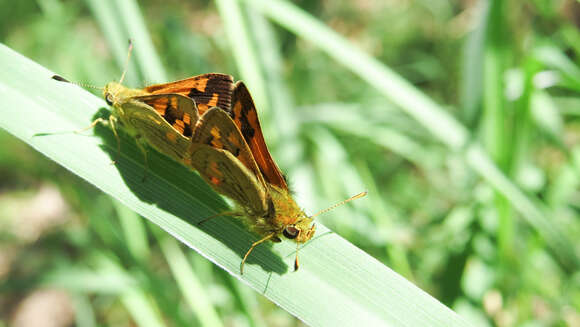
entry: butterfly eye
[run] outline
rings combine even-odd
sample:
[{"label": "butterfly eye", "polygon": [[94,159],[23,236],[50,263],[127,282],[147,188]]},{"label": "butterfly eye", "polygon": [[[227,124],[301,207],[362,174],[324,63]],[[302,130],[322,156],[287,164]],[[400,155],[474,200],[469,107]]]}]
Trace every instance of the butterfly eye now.
[{"label": "butterfly eye", "polygon": [[292,226],[288,226],[283,230],[283,234],[286,238],[290,239],[294,239],[299,235],[299,231],[296,227]]},{"label": "butterfly eye", "polygon": [[113,98],[111,94],[109,93],[107,93],[105,97],[105,99],[108,105],[112,106],[113,104]]}]

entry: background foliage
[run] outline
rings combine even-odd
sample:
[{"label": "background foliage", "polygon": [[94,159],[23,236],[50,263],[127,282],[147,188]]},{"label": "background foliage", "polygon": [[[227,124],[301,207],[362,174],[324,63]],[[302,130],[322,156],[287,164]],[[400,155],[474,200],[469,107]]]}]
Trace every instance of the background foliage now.
[{"label": "background foliage", "polygon": [[[270,148],[296,190],[298,202],[311,211],[368,188],[370,197],[320,218],[322,222],[477,325],[580,325],[580,281],[577,258],[580,229],[579,157],[580,71],[578,66],[580,5],[573,0],[497,1],[299,1],[293,2],[420,89],[465,125],[470,140],[479,141],[498,167],[519,189],[501,182],[482,158],[452,146],[442,120],[434,119],[427,126],[379,87],[360,74],[365,62],[328,59],[348,56],[327,39],[312,43],[318,34],[300,36],[299,17],[289,22],[258,0],[247,2],[264,6],[256,10],[241,2],[249,33],[236,29],[235,1],[140,1],[139,8],[154,44],[139,47],[156,49],[162,62],[138,54],[130,67],[128,83],[135,87],[212,71],[228,73],[246,81],[254,94]],[[0,130],[0,316],[3,322],[16,324],[49,309],[66,323],[84,325],[120,323],[187,325],[194,319],[204,325],[296,325],[298,321],[192,251],[181,252],[178,245],[159,236],[158,229],[89,185]],[[119,77],[127,43],[111,13],[135,13],[130,1],[42,1],[0,1],[0,34],[1,42],[70,79],[100,86]],[[194,267],[193,299],[176,298],[179,266],[190,264]],[[52,287],[68,275],[85,278],[80,282],[87,292],[66,293]],[[139,293],[120,297],[111,290],[132,283],[132,277],[149,286]],[[258,55],[243,52],[246,43],[252,43]],[[271,25],[260,12],[283,26]],[[48,303],[57,303],[59,309],[42,307]],[[106,3],[122,9],[112,12]]]}]

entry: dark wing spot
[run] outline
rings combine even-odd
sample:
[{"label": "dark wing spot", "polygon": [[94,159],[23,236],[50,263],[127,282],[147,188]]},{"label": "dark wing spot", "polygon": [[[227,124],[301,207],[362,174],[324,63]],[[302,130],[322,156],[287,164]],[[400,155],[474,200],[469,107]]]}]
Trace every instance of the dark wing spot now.
[{"label": "dark wing spot", "polygon": [[250,140],[254,137],[255,131],[255,129],[248,124],[244,123],[245,117],[242,117],[242,126],[241,131],[243,135],[245,140]]},{"label": "dark wing spot", "polygon": [[172,101],[167,101],[166,107],[165,109],[165,113],[163,116],[163,117],[170,125],[174,125],[174,124],[179,117],[177,116],[177,112],[176,108],[173,108],[172,103]]},{"label": "dark wing spot", "polygon": [[256,131],[255,130],[248,119],[249,113],[251,111],[255,111],[255,108],[253,102],[249,93],[243,84],[238,86],[238,89],[235,95],[238,99],[236,100],[241,102],[241,110],[239,119],[240,123],[240,129],[243,135],[245,140],[249,142],[249,141],[254,135]]},{"label": "dark wing spot", "polygon": [[235,123],[236,120],[236,114],[234,110],[232,109],[235,107],[235,103],[230,110],[228,112],[230,116]]},{"label": "dark wing spot", "polygon": [[255,131],[255,130],[251,125],[249,121],[247,115],[248,107],[243,107],[242,112],[240,118],[241,128],[240,128],[245,140],[249,140],[254,137]]},{"label": "dark wing spot", "polygon": [[188,96],[190,97],[194,97],[204,95],[204,92],[202,92],[195,88],[192,88],[189,93]]},{"label": "dark wing spot", "polygon": [[193,134],[193,129],[191,125],[190,124],[186,124],[184,128],[183,135],[187,137],[191,137]]}]

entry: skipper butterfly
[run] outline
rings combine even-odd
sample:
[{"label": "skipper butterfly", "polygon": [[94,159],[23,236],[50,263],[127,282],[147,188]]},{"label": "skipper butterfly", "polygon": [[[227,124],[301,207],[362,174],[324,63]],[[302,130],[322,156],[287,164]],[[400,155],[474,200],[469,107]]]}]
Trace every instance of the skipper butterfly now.
[{"label": "skipper butterfly", "polygon": [[[181,162],[190,144],[190,139],[193,133],[193,127],[201,115],[210,108],[216,106],[228,109],[231,105],[231,97],[233,86],[233,78],[229,75],[213,73],[200,75],[185,79],[168,83],[152,85],[141,89],[132,89],[122,85],[126,70],[125,68],[119,82],[110,82],[102,89],[105,100],[113,109],[108,121],[117,140],[117,148],[120,153],[120,142],[116,127],[118,120],[137,141],[137,145],[143,153],[147,166],[147,152],[144,144],[148,144],[160,152],[176,160]],[[105,119],[97,118],[89,127],[83,130],[92,128],[99,123],[105,123]],[[128,63],[133,46],[130,42],[127,58]],[[52,79],[69,82],[62,77],[55,75]]]}]

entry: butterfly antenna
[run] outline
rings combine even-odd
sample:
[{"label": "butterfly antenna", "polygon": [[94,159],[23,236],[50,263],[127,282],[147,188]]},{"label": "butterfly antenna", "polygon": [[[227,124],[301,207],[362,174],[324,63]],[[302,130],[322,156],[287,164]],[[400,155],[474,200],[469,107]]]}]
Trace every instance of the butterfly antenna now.
[{"label": "butterfly antenna", "polygon": [[72,82],[68,80],[61,76],[57,75],[53,75],[51,78],[54,80],[62,82],[64,82],[72,84],[83,87],[84,88],[89,88],[102,90],[103,88],[88,84],[82,83]]},{"label": "butterfly antenna", "polygon": [[347,199],[340,202],[320,211],[314,215],[309,218],[313,218],[317,216],[332,210],[338,207],[356,199],[362,198],[362,197],[366,196],[368,192],[366,191],[364,191]]},{"label": "butterfly antenna", "polygon": [[123,72],[119,81],[119,83],[120,85],[123,81],[125,77],[128,67],[129,62],[133,47],[133,44],[130,38],[129,40],[129,44],[127,56],[124,66]]}]

